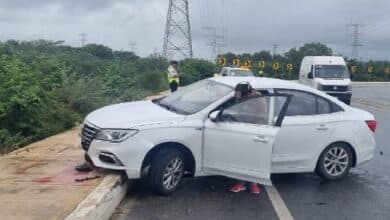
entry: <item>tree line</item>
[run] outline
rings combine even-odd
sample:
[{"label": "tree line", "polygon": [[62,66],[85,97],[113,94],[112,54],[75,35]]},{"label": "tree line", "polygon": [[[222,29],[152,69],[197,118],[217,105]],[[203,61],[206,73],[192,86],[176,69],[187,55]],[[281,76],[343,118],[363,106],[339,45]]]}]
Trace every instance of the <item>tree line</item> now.
[{"label": "tree line", "polygon": [[[285,79],[298,79],[300,64],[304,56],[330,56],[335,55],[332,50],[332,49],[325,45],[320,43],[308,43],[298,48],[293,48],[283,54],[278,54],[272,55],[269,51],[263,50],[261,52],[237,54],[229,52],[224,54],[220,54],[217,59],[217,64],[228,65],[233,65],[238,60],[241,66],[248,66],[254,73],[268,77],[275,77]],[[352,75],[352,79],[356,81],[390,81],[390,62],[385,60],[381,61],[376,60],[364,61],[358,61],[347,58],[349,57],[344,57],[350,69]]]}]

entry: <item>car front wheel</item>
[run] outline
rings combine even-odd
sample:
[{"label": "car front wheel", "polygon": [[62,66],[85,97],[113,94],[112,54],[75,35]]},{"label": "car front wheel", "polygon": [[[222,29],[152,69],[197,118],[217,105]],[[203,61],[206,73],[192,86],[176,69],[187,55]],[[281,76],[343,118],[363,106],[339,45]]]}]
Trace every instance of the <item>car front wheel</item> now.
[{"label": "car front wheel", "polygon": [[175,191],[179,185],[182,179],[184,173],[184,169],[185,165],[184,160],[182,153],[174,149],[169,149],[167,150],[163,150],[157,153],[153,160],[151,165],[151,169],[149,175],[149,182],[154,191],[160,194],[165,195],[169,195]]},{"label": "car front wheel", "polygon": [[342,178],[347,175],[352,165],[352,152],[349,146],[345,144],[341,143],[336,143],[329,146],[324,150],[320,156],[317,166],[317,173],[325,179],[330,180],[337,180]]}]

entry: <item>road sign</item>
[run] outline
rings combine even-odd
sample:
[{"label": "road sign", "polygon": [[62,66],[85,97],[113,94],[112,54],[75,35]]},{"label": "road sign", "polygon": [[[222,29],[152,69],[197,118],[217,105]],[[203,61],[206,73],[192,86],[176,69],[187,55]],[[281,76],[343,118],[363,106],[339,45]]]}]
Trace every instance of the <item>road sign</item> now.
[{"label": "road sign", "polygon": [[259,67],[262,69],[264,69],[266,64],[264,60],[260,60],[262,61],[259,61]]},{"label": "road sign", "polygon": [[280,63],[276,62],[274,63],[273,64],[273,70],[278,70],[279,68],[279,64]]},{"label": "road sign", "polygon": [[367,71],[367,72],[371,74],[372,72],[373,74],[373,67],[372,66],[368,66]]},{"label": "road sign", "polygon": [[233,65],[238,67],[239,65],[240,67],[240,59],[236,58],[234,59],[233,60]]},{"label": "road sign", "polygon": [[358,68],[354,65],[353,64],[350,68],[352,73],[356,73],[357,69]]},{"label": "road sign", "polygon": [[390,73],[390,67],[385,67],[384,71],[387,75],[388,74]]},{"label": "road sign", "polygon": [[244,64],[246,68],[251,68],[252,66],[252,61],[251,60],[247,60],[247,62],[246,60]]},{"label": "road sign", "polygon": [[293,69],[293,65],[289,63],[289,64],[286,65],[286,69],[287,71],[291,71]]},{"label": "road sign", "polygon": [[225,66],[226,64],[226,58],[221,57],[220,59],[219,57],[218,64],[220,66]]}]

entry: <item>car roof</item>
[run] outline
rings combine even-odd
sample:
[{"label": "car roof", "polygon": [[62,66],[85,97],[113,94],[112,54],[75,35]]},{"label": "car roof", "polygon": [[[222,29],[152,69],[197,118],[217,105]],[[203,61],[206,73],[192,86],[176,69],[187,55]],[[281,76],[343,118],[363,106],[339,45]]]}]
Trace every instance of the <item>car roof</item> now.
[{"label": "car roof", "polygon": [[258,89],[280,88],[293,89],[312,91],[315,90],[307,86],[301,84],[295,81],[291,81],[272,78],[260,77],[240,77],[238,76],[232,77],[226,76],[228,77],[216,77],[210,78],[210,79],[220,83],[234,87],[239,83],[242,82],[249,82],[253,88]]},{"label": "car roof", "polygon": [[320,96],[325,97],[335,102],[344,107],[348,106],[338,100],[338,99],[318,90],[302,84],[297,81],[289,80],[285,80],[272,78],[262,77],[243,77],[235,76],[233,77],[229,76],[224,77],[214,77],[209,79],[214,81],[220,83],[233,87],[235,87],[238,83],[245,82],[249,82],[253,88],[258,90],[261,89],[270,89],[274,88],[281,89],[285,89],[298,90],[310,92]]}]

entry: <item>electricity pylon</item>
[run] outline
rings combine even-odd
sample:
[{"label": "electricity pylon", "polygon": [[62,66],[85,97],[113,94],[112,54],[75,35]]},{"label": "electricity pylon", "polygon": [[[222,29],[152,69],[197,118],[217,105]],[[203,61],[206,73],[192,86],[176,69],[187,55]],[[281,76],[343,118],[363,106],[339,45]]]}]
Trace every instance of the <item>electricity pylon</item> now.
[{"label": "electricity pylon", "polygon": [[192,41],[190,24],[189,15],[188,4],[188,0],[169,0],[169,5],[168,9],[166,25],[164,37],[163,52],[163,56],[169,59],[175,57],[179,54],[184,57],[188,58],[193,58]]}]

